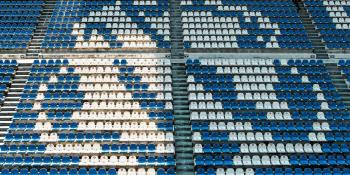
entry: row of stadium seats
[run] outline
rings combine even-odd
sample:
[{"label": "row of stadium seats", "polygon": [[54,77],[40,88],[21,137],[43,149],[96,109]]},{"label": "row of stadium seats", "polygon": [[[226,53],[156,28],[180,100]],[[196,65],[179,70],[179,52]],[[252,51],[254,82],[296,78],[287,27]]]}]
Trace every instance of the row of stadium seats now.
[{"label": "row of stadium seats", "polygon": [[102,157],[94,156],[81,156],[83,157],[75,156],[59,156],[45,156],[44,157],[38,156],[34,157],[28,156],[13,156],[0,157],[3,166],[9,165],[32,166],[54,166],[52,167],[59,166],[78,166],[76,165],[85,166],[118,166],[171,166],[175,164],[173,157],[153,156],[129,156],[131,157],[125,156],[100,156]]},{"label": "row of stadium seats", "polygon": [[173,126],[171,122],[162,122],[156,123],[152,122],[148,123],[144,122],[130,122],[132,123],[126,122],[121,123],[119,122],[91,122],[91,121],[87,123],[85,122],[81,122],[53,123],[49,122],[41,123],[41,122],[25,124],[24,123],[16,124],[12,124],[9,126],[9,130],[20,131],[57,131],[68,130],[72,131],[77,130],[77,131],[81,130],[100,131],[109,131],[113,130],[116,131],[120,130],[131,131],[153,131],[162,130],[169,131],[173,130]]},{"label": "row of stadium seats", "polygon": [[103,142],[128,141],[136,141],[140,142],[149,141],[162,142],[166,141],[170,142],[174,140],[172,132],[157,132],[151,131],[147,132],[143,131],[135,132],[105,132],[103,135],[99,132],[90,132],[86,133],[80,132],[74,132],[57,134],[55,131],[50,134],[47,132],[43,132],[39,135],[36,131],[32,131],[33,134],[23,133],[18,134],[8,133],[4,140],[8,142],[39,142],[86,142],[90,141]]},{"label": "row of stadium seats", "polygon": [[[320,131],[327,131],[331,130],[336,131],[344,131],[349,129],[349,124],[342,123],[340,124],[336,122],[313,122],[309,121],[305,122],[298,121],[294,122],[276,122],[273,121],[269,122],[245,122],[244,125],[240,122],[235,123],[231,122],[226,122],[228,123],[222,122],[193,122],[192,127],[194,131],[215,131],[219,130],[236,131],[250,131],[254,130],[263,131],[267,130],[268,131],[313,131],[311,130]],[[30,127],[34,128],[34,124]],[[92,127],[94,126],[92,123]]]},{"label": "row of stadium seats", "polygon": [[156,170],[153,168],[146,169],[144,168],[121,168],[117,169],[113,168],[87,168],[81,167],[83,168],[68,168],[70,169],[62,168],[58,168],[60,169],[54,168],[24,168],[16,169],[18,168],[8,169],[4,169],[2,170],[2,174],[7,175],[24,174],[23,175],[29,174],[34,175],[50,175],[59,174],[80,175],[133,175],[153,175],[157,174],[161,175],[166,174],[174,175],[176,171],[172,168],[170,168],[166,170],[162,168],[160,168]]},{"label": "row of stadium seats", "polygon": [[346,168],[255,168],[257,169],[249,168],[245,169],[241,168],[219,168],[215,170],[215,169],[211,168],[207,169],[207,171],[203,168],[198,168],[197,174],[199,175],[212,174],[222,175],[241,174],[251,175],[255,174],[255,175],[276,174],[290,175],[299,174],[297,175],[310,174],[348,174],[350,173],[350,169]]},{"label": "row of stadium seats", "polygon": [[294,144],[290,143],[285,144],[283,143],[276,143],[278,144],[271,143],[267,144],[261,143],[257,144],[255,143],[245,144],[247,143],[239,144],[227,144],[222,144],[195,144],[194,151],[196,153],[237,153],[241,152],[246,153],[299,153],[317,153],[328,152],[345,153],[349,152],[349,148],[347,144],[322,144],[322,146],[318,143],[314,144],[306,143],[305,144],[299,143]]},{"label": "row of stadium seats", "polygon": [[54,120],[68,120],[72,119],[75,120],[79,120],[96,121],[100,119],[103,119],[113,121],[117,121],[134,120],[136,120],[134,121],[147,119],[152,120],[156,120],[161,119],[159,120],[167,119],[171,120],[174,118],[171,112],[159,112],[151,111],[148,113],[143,111],[141,112],[135,111],[131,113],[128,111],[120,112],[122,111],[114,111],[116,112],[110,111],[106,112],[102,111],[97,112],[93,111],[89,112],[90,111],[85,111],[81,112],[77,111],[79,112],[72,112],[74,113],[68,112],[47,112],[49,113],[42,112],[38,114],[34,113],[17,113],[15,114],[13,119],[16,120],[43,120],[47,119]]}]

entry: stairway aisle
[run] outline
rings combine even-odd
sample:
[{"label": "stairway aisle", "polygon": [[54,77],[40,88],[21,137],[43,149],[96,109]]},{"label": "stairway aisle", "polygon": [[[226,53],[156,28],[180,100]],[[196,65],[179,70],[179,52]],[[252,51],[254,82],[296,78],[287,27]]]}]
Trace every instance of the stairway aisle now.
[{"label": "stairway aisle", "polygon": [[176,0],[171,0],[169,1],[170,5],[170,24],[171,44],[171,51],[172,59],[183,59],[184,57],[183,35],[182,24],[181,12],[180,7],[180,2],[182,1]]},{"label": "stairway aisle", "polygon": [[325,44],[321,40],[319,32],[316,30],[316,26],[313,23],[310,15],[307,11],[305,6],[304,3],[300,2],[298,4],[299,8],[300,6],[299,14],[300,16],[306,31],[308,36],[312,43],[314,49],[313,51],[316,55],[318,60],[319,59],[329,59],[329,56],[327,52]]},{"label": "stairway aisle", "polygon": [[1,108],[0,113],[0,144],[2,144],[5,135],[9,126],[12,121],[13,116],[16,112],[17,106],[19,102],[22,93],[28,77],[30,72],[31,64],[29,63],[19,63],[18,68],[15,74],[14,78],[10,87],[7,95],[5,99],[4,104]]},{"label": "stairway aisle", "polygon": [[53,13],[56,3],[57,0],[45,0],[45,2],[42,12],[41,10],[41,15],[38,21],[38,25],[37,25],[35,30],[34,31],[33,36],[28,46],[27,52],[26,53],[26,57],[29,59],[33,59],[37,58],[40,53],[42,52],[41,45],[44,40],[48,27],[50,20],[51,17]]},{"label": "stairway aisle", "polygon": [[349,86],[346,82],[346,78],[341,74],[341,70],[338,68],[337,63],[326,63],[326,67],[328,72],[329,72],[332,79],[332,82],[337,90],[341,97],[343,102],[344,102],[348,109],[350,109],[350,91]]},{"label": "stairway aisle", "polygon": [[193,151],[192,142],[192,136],[190,118],[188,95],[187,86],[186,70],[184,62],[185,57],[183,43],[183,36],[181,16],[180,5],[181,1],[177,0],[170,0],[170,22],[171,44],[172,73],[173,82],[172,84],[173,90],[173,96],[175,123],[175,138],[176,160],[176,170],[177,174],[186,175],[193,175],[194,173]]},{"label": "stairway aisle", "polygon": [[186,69],[184,63],[174,63],[173,61],[172,65],[173,71],[172,69],[173,75],[172,73],[173,79],[173,97],[174,105],[175,127],[175,139],[176,157],[177,167],[176,165],[177,173],[182,174],[189,174],[187,175],[193,174],[194,170],[193,164],[193,155],[192,136],[191,127],[189,106],[187,86]]}]

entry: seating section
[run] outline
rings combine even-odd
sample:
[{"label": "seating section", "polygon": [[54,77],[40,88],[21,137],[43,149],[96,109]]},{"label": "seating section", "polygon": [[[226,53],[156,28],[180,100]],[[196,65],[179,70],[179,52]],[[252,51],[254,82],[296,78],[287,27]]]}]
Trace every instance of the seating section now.
[{"label": "seating section", "polygon": [[278,1],[266,0],[259,1],[253,0],[238,1],[220,0],[181,0],[182,10],[182,15],[184,42],[185,48],[277,48],[300,49],[308,49],[313,48],[309,40],[301,20],[292,1],[293,0],[276,0]]},{"label": "seating section", "polygon": [[341,73],[344,77],[346,81],[347,84],[350,85],[350,60],[339,60],[338,65],[338,66],[340,69]]},{"label": "seating section", "polygon": [[15,60],[11,60],[7,59],[5,60],[0,60],[0,104],[4,104],[3,103],[5,99],[5,94],[6,94],[14,76],[17,69],[17,61]]},{"label": "seating section", "polygon": [[305,0],[304,2],[310,15],[311,15],[315,24],[321,35],[323,41],[329,49],[350,49],[350,1],[344,0]]},{"label": "seating section", "polygon": [[35,60],[16,113],[5,137],[5,144],[0,147],[0,169],[2,173],[23,174],[95,174],[101,175],[110,174],[127,175],[136,174],[145,175],[155,174],[166,175],[175,174],[173,123],[171,85],[172,79],[169,59],[73,59],[53,60]]},{"label": "seating section", "polygon": [[196,171],[197,175],[212,174],[228,175],[235,174],[344,174],[349,174],[350,157],[349,153],[350,127],[349,122],[350,116],[334,87],[325,66],[321,60],[297,60],[247,59],[189,59],[187,63],[188,87],[190,104],[193,146]]},{"label": "seating section", "polygon": [[170,33],[168,5],[168,0],[105,0],[93,1],[74,0],[62,1],[57,2],[42,47],[51,49],[62,48],[166,48],[170,48]]},{"label": "seating section", "polygon": [[33,32],[36,27],[37,23],[42,8],[43,0],[1,0],[0,3],[0,49],[23,49],[27,48],[28,43],[32,36]]}]

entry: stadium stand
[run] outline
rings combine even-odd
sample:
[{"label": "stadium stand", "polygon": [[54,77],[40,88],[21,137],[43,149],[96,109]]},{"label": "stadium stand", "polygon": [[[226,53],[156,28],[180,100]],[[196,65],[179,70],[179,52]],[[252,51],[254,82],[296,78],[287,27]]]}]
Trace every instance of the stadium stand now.
[{"label": "stadium stand", "polygon": [[327,0],[305,0],[304,2],[306,6],[308,11],[321,35],[323,41],[326,45],[328,49],[349,49],[350,47],[350,1],[332,0],[333,1]]},{"label": "stadium stand", "polygon": [[271,0],[257,1],[252,0],[244,1],[205,0],[189,1],[191,0],[181,0],[184,43],[184,48],[274,48],[307,49],[313,48],[294,5],[291,0],[283,1],[269,1]]},{"label": "stadium stand", "polygon": [[0,175],[210,175],[350,175],[350,107],[349,0],[37,0],[0,0]]},{"label": "stadium stand", "polygon": [[[253,59],[190,59],[187,61],[188,87],[191,115],[193,148],[195,155],[196,174],[294,174],[342,173],[346,174],[350,173],[350,169],[341,166],[348,166],[350,162],[348,142],[350,138],[348,131],[350,127],[348,120],[350,119],[349,112],[345,111],[345,104],[341,102],[324,64],[321,60],[291,60]],[[327,169],[321,169],[324,165]],[[320,167],[315,169],[315,165]]]},{"label": "stadium stand", "polygon": [[[88,174],[141,174],[175,174],[174,169],[175,162],[174,157],[172,100],[171,89],[171,71],[169,59],[80,59],[47,60],[34,60],[30,74],[15,115],[5,138],[5,144],[0,147],[2,172],[7,172],[25,174],[67,174]],[[10,168],[14,165],[20,168]]]},{"label": "stadium stand", "polygon": [[23,49],[27,48],[27,45],[31,38],[34,30],[37,24],[38,17],[40,16],[41,6],[44,2],[41,0],[26,1],[18,0],[14,0],[10,1],[6,0],[2,0],[0,3],[0,49]]},{"label": "stadium stand", "polygon": [[48,29],[46,36],[41,46],[44,48],[95,48],[170,48],[170,42],[168,0],[137,1],[125,0],[79,1],[70,1],[57,1]]}]

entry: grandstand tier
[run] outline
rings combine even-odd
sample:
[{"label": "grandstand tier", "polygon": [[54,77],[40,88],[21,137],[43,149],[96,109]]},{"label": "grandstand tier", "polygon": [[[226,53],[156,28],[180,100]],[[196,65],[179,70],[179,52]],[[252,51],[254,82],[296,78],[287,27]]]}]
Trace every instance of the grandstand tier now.
[{"label": "grandstand tier", "polygon": [[[309,174],[324,172],[342,172],[349,173],[349,169],[340,169],[350,163],[349,148],[349,111],[344,111],[346,107],[331,81],[329,74],[322,60],[307,60],[223,59],[188,59],[187,64],[187,77],[190,105],[194,159],[197,174],[285,174],[293,173]],[[320,167],[332,165],[332,169],[323,170],[309,168],[316,165]]]},{"label": "grandstand tier", "polygon": [[57,49],[62,48],[74,48],[78,49],[87,48],[93,49],[121,48],[161,48],[170,49],[170,33],[168,1],[164,0],[140,1],[122,0],[84,1],[70,1],[57,1],[53,14],[48,25],[46,36],[42,44],[43,48]]},{"label": "grandstand tier", "polygon": [[[172,80],[170,64],[170,59],[78,59],[48,60],[34,60],[29,76],[15,114],[4,138],[4,144],[0,146],[1,153],[1,165],[5,168],[1,171],[16,171],[10,167],[16,166],[21,167],[18,171],[22,172],[38,172],[42,173],[63,172],[110,172],[121,174],[128,172],[140,174],[174,174],[174,145],[171,84]],[[31,169],[25,168],[32,165]]]},{"label": "grandstand tier", "polygon": [[181,2],[184,43],[185,48],[273,48],[307,49],[313,48],[309,40],[299,15],[292,0],[276,1],[265,0],[261,1],[250,0],[246,1],[226,1],[222,0],[216,1],[200,0],[196,1],[186,0],[182,0]]}]

